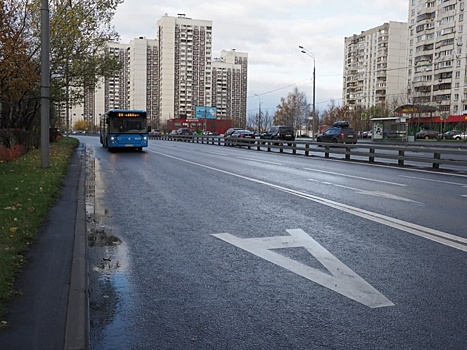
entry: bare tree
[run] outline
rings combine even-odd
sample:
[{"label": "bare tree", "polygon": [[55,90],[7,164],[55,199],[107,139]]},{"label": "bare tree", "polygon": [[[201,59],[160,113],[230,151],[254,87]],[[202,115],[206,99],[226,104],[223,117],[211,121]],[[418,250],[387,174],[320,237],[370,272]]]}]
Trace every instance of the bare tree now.
[{"label": "bare tree", "polygon": [[279,125],[289,125],[293,126],[295,130],[303,130],[306,126],[308,121],[308,117],[310,113],[310,106],[307,102],[305,94],[299,91],[297,87],[292,92],[288,94],[287,98],[281,98],[281,103],[277,106],[277,110],[274,116],[274,124]]}]

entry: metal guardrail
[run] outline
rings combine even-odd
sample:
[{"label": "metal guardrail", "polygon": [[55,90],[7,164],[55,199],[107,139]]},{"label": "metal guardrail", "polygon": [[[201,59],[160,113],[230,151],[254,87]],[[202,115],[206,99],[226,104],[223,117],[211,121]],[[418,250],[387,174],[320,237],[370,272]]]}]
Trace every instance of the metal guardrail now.
[{"label": "metal guardrail", "polygon": [[[326,158],[330,158],[332,154],[339,155],[344,155],[346,160],[362,160],[355,157],[360,157],[367,158],[369,163],[374,163],[378,159],[386,159],[397,160],[397,165],[404,166],[407,161],[431,164],[432,169],[440,169],[440,165],[460,166],[467,167],[467,144],[463,147],[427,147],[427,145],[418,145],[406,144],[400,145],[373,143],[341,144],[316,142],[307,140],[285,141],[257,139],[254,142],[216,136],[167,135],[163,135],[155,139],[188,142],[224,146],[235,146],[244,147],[261,151],[285,153],[284,151],[289,151],[291,155],[320,156]],[[461,159],[453,159],[453,156]]]}]

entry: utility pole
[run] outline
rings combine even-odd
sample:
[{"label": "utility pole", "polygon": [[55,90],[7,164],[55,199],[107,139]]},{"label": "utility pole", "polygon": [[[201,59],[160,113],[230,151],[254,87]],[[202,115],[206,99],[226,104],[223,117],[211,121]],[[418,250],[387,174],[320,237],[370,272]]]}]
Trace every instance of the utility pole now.
[{"label": "utility pole", "polygon": [[261,133],[261,104],[262,104],[260,96],[258,94],[254,94],[259,98],[259,103],[258,112],[259,110],[258,119],[258,132]]},{"label": "utility pole", "polygon": [[50,35],[49,11],[48,0],[42,0],[41,7],[41,110],[41,153],[41,167],[46,168],[50,166],[49,144],[50,132],[49,128],[50,112],[50,59],[49,55],[50,49]]}]

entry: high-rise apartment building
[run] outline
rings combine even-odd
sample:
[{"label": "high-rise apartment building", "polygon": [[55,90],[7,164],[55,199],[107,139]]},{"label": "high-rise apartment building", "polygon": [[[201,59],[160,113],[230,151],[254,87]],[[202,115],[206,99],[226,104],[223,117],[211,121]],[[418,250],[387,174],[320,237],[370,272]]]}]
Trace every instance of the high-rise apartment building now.
[{"label": "high-rise apartment building", "polygon": [[367,109],[374,106],[399,104],[407,101],[407,23],[391,21],[382,25],[345,38],[344,59],[343,94],[343,104],[351,110]]},{"label": "high-rise apartment building", "polygon": [[160,64],[159,68],[160,80],[160,95],[159,99],[161,120],[166,120],[183,116],[194,119],[196,106],[212,106],[212,77],[211,72],[212,50],[212,21],[190,19],[179,13],[178,17],[164,15],[158,22],[158,36],[160,51]]},{"label": "high-rise apartment building", "polygon": [[246,126],[247,77],[248,57],[247,53],[231,50],[229,51],[222,51],[219,58],[215,58],[212,64],[212,79],[213,83],[212,96],[212,104],[217,107],[217,117],[223,119],[233,119],[233,124],[237,126]]},{"label": "high-rise apartment building", "polygon": [[153,126],[157,126],[159,122],[158,115],[158,61],[159,57],[158,52],[158,41],[141,37],[130,41],[130,44],[126,44],[111,42],[107,43],[107,54],[116,58],[122,66],[122,70],[116,75],[103,80],[99,84],[97,88],[94,92],[87,92],[84,102],[84,105],[79,107],[82,111],[81,113],[88,125],[97,125],[100,115],[111,109],[137,109],[146,110],[150,122]]},{"label": "high-rise apartment building", "polygon": [[152,127],[163,128],[169,119],[180,118],[192,119],[196,117],[196,106],[217,107],[217,119],[233,119],[235,125],[246,125],[248,54],[234,50],[221,52],[220,58],[212,59],[212,21],[191,19],[181,15],[174,17],[165,15],[158,22],[158,39],[137,38],[126,44],[112,42],[108,43],[107,54],[117,57],[123,68],[117,75],[102,81],[96,91],[87,95],[84,106],[79,106],[76,113],[81,114],[89,125],[95,125],[100,115],[111,109],[142,109],[147,111]]},{"label": "high-rise apartment building", "polygon": [[410,0],[409,9],[408,64],[409,68],[408,77],[408,93],[411,103],[436,107],[441,115],[459,114],[467,108],[467,84],[466,53],[465,44],[467,40],[467,33],[463,27],[464,11],[465,5],[463,0]]}]

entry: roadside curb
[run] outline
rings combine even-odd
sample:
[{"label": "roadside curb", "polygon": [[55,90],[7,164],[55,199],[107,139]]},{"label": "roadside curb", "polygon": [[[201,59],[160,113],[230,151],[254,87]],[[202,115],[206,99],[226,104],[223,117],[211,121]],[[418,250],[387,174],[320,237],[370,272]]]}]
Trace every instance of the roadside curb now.
[{"label": "roadside curb", "polygon": [[64,350],[87,350],[89,347],[89,310],[87,260],[86,223],[85,184],[86,169],[85,148],[83,144],[80,144],[78,148],[80,163],[80,170],[77,201],[76,219],[74,233],[74,242],[69,293],[68,300],[66,325],[65,334]]}]

